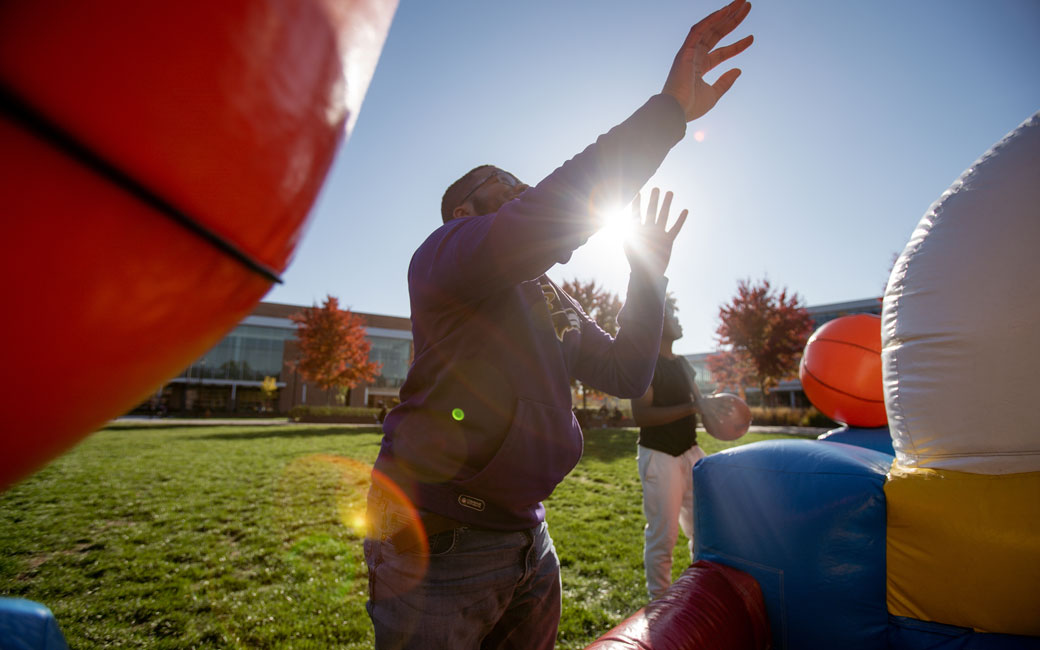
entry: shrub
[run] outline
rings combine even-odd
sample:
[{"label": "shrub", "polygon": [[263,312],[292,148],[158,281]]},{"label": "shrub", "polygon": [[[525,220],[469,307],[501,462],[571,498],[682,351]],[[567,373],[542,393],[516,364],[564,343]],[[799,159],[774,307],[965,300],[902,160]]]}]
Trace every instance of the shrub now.
[{"label": "shrub", "polygon": [[821,413],[814,407],[810,407],[804,414],[801,426],[836,428],[842,426]]},{"label": "shrub", "polygon": [[753,424],[767,426],[791,426],[835,428],[839,425],[825,416],[813,407],[807,408],[775,407],[757,407],[751,407]]},{"label": "shrub", "polygon": [[801,419],[801,411],[787,407],[771,407],[751,406],[752,422],[757,425],[772,426],[798,426]]}]

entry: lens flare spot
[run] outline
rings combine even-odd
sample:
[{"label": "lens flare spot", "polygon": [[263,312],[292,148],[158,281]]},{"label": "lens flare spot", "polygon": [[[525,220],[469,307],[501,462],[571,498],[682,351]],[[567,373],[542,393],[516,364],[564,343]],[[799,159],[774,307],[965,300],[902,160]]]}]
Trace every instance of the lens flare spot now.
[{"label": "lens flare spot", "polygon": [[693,135],[694,140],[698,142],[704,142],[706,135],[703,130],[696,130]]},{"label": "lens flare spot", "polygon": [[366,518],[363,513],[358,512],[353,514],[349,521],[352,528],[363,535],[367,534],[368,530],[368,523]]},{"label": "lens flare spot", "polygon": [[465,416],[464,411],[460,408],[453,409],[451,414],[454,420],[458,421],[462,421]]}]

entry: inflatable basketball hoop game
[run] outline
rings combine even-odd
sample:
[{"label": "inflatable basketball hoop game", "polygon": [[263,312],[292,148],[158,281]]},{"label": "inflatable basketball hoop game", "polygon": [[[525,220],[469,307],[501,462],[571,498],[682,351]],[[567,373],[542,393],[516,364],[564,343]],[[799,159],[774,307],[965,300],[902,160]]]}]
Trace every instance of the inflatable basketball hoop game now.
[{"label": "inflatable basketball hoop game", "polygon": [[1040,364],[1040,119],[1038,112],[989,150],[958,179],[924,215],[891,273],[880,316],[850,315],[822,325],[807,343],[799,371],[805,392],[819,410],[845,425],[818,440],[770,441],[746,445],[709,456],[695,465],[695,563],[667,595],[636,614],[592,645],[597,649],[738,648],[877,650],[1020,650],[1040,648],[1040,424],[1036,420]]}]

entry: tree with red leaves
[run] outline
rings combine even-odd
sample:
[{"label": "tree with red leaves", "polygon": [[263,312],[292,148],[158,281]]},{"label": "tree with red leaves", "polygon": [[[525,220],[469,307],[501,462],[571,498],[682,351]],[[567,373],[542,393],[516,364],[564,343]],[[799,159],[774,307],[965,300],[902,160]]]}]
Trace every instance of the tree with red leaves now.
[{"label": "tree with red leaves", "polygon": [[[576,279],[563,282],[563,290],[578,303],[586,314],[596,322],[598,326],[612,336],[616,336],[618,330],[617,316],[622,307],[622,302],[617,295],[601,287],[593,280],[586,282]],[[592,395],[602,395],[601,392],[585,385],[579,381],[572,379],[572,386],[579,388],[582,396],[582,408],[587,409],[587,396]]]},{"label": "tree with red leaves", "polygon": [[382,365],[368,360],[371,343],[366,339],[363,320],[348,310],[341,310],[335,297],[327,296],[323,306],[307,308],[289,317],[298,325],[297,334],[300,359],[292,363],[304,379],[314,383],[331,394],[332,389],[351,389],[362,383],[371,382],[379,373]]},{"label": "tree with red leaves", "polygon": [[709,371],[718,391],[737,392],[742,399],[746,401],[746,386],[755,382],[755,374],[749,358],[742,350],[722,350],[717,353],[707,357],[706,362]]},{"label": "tree with red leaves", "polygon": [[737,294],[730,303],[721,307],[719,313],[720,325],[716,331],[723,354],[729,353],[731,357],[718,362],[725,376],[726,367],[730,372],[730,381],[739,381],[741,386],[752,381],[760,388],[764,404],[769,388],[776,386],[780,380],[794,375],[807,340],[813,330],[813,322],[798,295],[788,293],[787,288],[775,291],[767,279],[756,284],[748,280],[739,280]]},{"label": "tree with red leaves", "polygon": [[578,278],[570,281],[565,281],[562,287],[567,294],[576,300],[585,312],[605,331],[615,337],[618,329],[617,316],[623,305],[618,296],[597,285],[594,280],[582,283]]}]

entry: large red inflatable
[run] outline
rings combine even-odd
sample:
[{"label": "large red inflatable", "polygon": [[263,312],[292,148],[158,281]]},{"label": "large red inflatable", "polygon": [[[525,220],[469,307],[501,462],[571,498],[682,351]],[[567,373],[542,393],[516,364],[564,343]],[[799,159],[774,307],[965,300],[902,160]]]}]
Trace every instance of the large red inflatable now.
[{"label": "large red inflatable", "polygon": [[0,261],[5,287],[2,405],[5,422],[0,435],[0,489],[9,486],[135,403],[208,349],[252,309],[287,265],[306,217],[341,140],[355,120],[396,7],[396,0],[241,0],[161,2],[115,0],[105,3],[14,0],[0,3],[0,196],[3,200],[4,237]]},{"label": "large red inflatable", "polygon": [[818,410],[834,420],[855,427],[871,428],[885,426],[887,422],[882,379],[881,356],[881,318],[870,314],[856,314],[838,318],[824,324],[811,336],[806,345],[799,369],[800,380],[807,397]]}]

